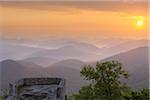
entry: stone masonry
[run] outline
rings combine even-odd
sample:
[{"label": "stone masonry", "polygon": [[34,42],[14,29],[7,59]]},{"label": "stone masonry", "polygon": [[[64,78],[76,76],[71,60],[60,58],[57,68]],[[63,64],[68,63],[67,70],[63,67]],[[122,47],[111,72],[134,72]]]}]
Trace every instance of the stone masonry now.
[{"label": "stone masonry", "polygon": [[65,100],[65,80],[61,78],[25,78],[20,80],[19,80],[13,84],[10,84],[9,94],[9,98],[8,96],[7,100]]}]

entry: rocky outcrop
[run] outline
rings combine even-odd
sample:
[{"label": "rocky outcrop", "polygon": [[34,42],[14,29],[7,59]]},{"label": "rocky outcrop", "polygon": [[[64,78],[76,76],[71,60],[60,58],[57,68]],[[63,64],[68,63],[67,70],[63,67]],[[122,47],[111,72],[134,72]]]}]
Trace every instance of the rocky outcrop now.
[{"label": "rocky outcrop", "polygon": [[6,99],[9,100],[65,100],[65,80],[61,78],[25,78],[23,79],[22,79],[18,81],[13,84],[10,84],[9,94],[10,94],[8,98]]}]

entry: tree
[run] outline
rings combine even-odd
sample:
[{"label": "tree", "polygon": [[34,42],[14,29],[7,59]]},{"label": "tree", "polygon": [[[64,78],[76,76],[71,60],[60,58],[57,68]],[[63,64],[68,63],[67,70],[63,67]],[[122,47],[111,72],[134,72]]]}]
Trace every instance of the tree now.
[{"label": "tree", "polygon": [[126,93],[127,94],[123,96],[125,100],[149,100],[150,99],[149,96],[150,90],[148,89],[143,89],[141,90],[131,90]]},{"label": "tree", "polygon": [[93,94],[94,92],[94,91],[91,84],[87,86],[84,86],[80,89],[79,94],[73,95],[73,97],[74,99],[72,100],[98,100],[98,97]]},{"label": "tree", "polygon": [[[78,99],[74,99],[76,100],[80,100],[79,97],[82,100],[121,100],[123,96],[122,96],[125,91],[127,88],[126,84],[122,83],[121,83],[120,79],[123,78],[127,79],[129,77],[128,73],[124,70],[122,69],[122,65],[117,61],[108,61],[104,62],[97,62],[95,67],[94,67],[90,65],[85,65],[81,71],[80,70],[81,76],[82,76],[87,80],[91,81],[91,84],[89,86],[83,87],[80,90],[78,95],[75,96],[78,97]],[[90,99],[91,98],[93,99]]]}]

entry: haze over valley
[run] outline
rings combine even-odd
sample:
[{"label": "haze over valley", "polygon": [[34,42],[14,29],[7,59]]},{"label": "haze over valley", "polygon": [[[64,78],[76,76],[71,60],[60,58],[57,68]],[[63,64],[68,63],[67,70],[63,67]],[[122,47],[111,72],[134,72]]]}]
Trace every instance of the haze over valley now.
[{"label": "haze over valley", "polygon": [[[0,57],[0,82],[1,92],[5,93],[9,86],[9,83],[13,83],[18,80],[27,77],[63,77],[66,81],[66,90],[67,94],[72,94],[77,93],[82,86],[85,86],[91,82],[89,81],[85,81],[81,75],[80,70],[86,65],[91,65],[95,67],[96,62],[102,62],[106,61],[115,60],[122,64],[123,69],[127,70],[130,76],[129,80],[120,80],[123,82],[127,82],[131,88],[135,89],[139,89],[148,88],[149,82],[149,40],[149,25],[150,21],[148,0],[81,0],[26,0],[0,0],[0,9],[2,13],[0,13]],[[103,87],[103,85],[98,85],[99,88]],[[115,66],[112,66],[112,72]],[[116,78],[113,74],[109,74]],[[118,98],[118,95],[113,95]],[[1,94],[0,97],[1,100]]]},{"label": "haze over valley", "polygon": [[[67,83],[67,93],[70,93],[69,94],[78,92],[78,91],[82,85],[87,84],[89,84],[81,78],[80,73],[80,71],[83,66],[83,65],[88,64],[94,65],[97,61],[101,61],[116,60],[122,63],[123,64],[123,68],[127,70],[132,76],[128,83],[134,88],[136,89],[144,87],[148,87],[148,63],[149,65],[148,58],[148,40],[126,40],[126,41],[119,39],[117,42],[117,38],[111,45],[107,44],[108,43],[114,39],[107,39],[104,41],[97,42],[100,44],[98,45],[104,45],[101,48],[97,46],[97,44],[80,41],[62,40],[58,40],[62,42],[57,42],[49,41],[45,46],[40,44],[44,44],[45,41],[36,41],[32,42],[23,40],[7,39],[1,39],[2,47],[1,45],[2,53],[1,60],[0,65],[2,78],[1,76],[1,85],[5,90],[8,86],[8,84],[14,82],[14,81],[24,77],[61,77],[66,79]],[[118,41],[122,41],[120,42],[118,44]],[[55,45],[55,47],[52,46]],[[108,42],[105,41],[107,40]],[[56,43],[58,44],[53,44]]]}]

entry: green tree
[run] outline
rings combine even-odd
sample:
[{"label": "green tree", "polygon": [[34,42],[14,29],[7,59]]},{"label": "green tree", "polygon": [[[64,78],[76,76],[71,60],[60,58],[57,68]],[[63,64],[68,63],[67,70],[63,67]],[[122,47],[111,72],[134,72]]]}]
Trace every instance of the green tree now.
[{"label": "green tree", "polygon": [[141,90],[131,90],[126,93],[127,94],[123,96],[125,100],[149,100],[150,99],[149,96],[150,90],[148,89],[143,89]]},{"label": "green tree", "polygon": [[120,79],[123,78],[127,79],[129,77],[128,73],[124,70],[122,69],[122,65],[117,61],[107,61],[105,62],[97,62],[95,67],[94,67],[90,65],[85,65],[83,69],[80,71],[81,75],[82,76],[87,80],[91,81],[91,84],[89,86],[83,87],[80,90],[78,95],[74,96],[79,98],[74,100],[80,100],[81,97],[81,100],[121,100],[123,96],[122,96],[127,88],[126,84],[122,83],[121,83]]},{"label": "green tree", "polygon": [[80,89],[79,94],[73,95],[74,99],[75,100],[98,100],[98,96],[97,96],[93,94],[94,92],[94,90],[91,84],[87,86],[84,86]]}]

